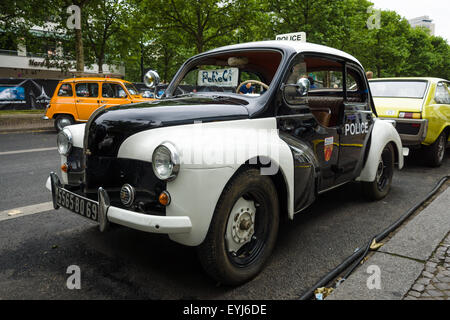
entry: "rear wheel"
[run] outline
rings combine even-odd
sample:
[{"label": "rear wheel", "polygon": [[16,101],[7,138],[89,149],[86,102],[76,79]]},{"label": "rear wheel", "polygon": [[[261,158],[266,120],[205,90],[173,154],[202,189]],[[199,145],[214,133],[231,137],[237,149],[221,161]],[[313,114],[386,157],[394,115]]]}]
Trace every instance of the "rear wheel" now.
[{"label": "rear wheel", "polygon": [[425,146],[424,148],[427,164],[433,167],[437,167],[441,166],[444,158],[447,140],[447,136],[445,132],[442,132],[433,144],[429,146]]},{"label": "rear wheel", "polygon": [[237,285],[245,282],[253,278],[262,270],[272,251],[276,240],[279,222],[279,209],[276,189],[271,179],[267,176],[261,176],[258,169],[248,169],[235,177],[225,189],[219,200],[207,235],[204,241],[197,249],[200,261],[207,273],[221,283],[229,285]]},{"label": "rear wheel", "polygon": [[54,124],[56,131],[59,132],[66,126],[71,125],[75,123],[74,118],[70,115],[57,115],[55,119]]},{"label": "rear wheel", "polygon": [[368,199],[373,200],[379,200],[385,197],[389,193],[391,186],[394,169],[394,162],[395,160],[394,149],[391,144],[387,144],[384,148],[380,157],[377,169],[376,177],[373,182],[362,182],[363,192]]}]

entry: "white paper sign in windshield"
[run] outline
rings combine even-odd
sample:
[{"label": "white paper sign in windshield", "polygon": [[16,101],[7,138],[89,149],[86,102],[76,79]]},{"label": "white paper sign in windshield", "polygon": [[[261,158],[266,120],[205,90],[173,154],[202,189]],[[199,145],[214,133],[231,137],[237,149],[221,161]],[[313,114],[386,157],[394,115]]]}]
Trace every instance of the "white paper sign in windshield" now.
[{"label": "white paper sign in windshield", "polygon": [[225,69],[205,70],[199,70],[198,75],[198,86],[211,86],[232,87],[236,87],[238,84],[238,79],[239,73],[238,68],[229,68]]}]

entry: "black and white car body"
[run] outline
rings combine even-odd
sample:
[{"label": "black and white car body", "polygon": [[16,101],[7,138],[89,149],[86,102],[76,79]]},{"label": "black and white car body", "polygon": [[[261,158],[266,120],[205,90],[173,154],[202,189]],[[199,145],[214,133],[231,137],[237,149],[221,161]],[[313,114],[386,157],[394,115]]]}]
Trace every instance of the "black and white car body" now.
[{"label": "black and white car body", "polygon": [[[52,193],[55,208],[63,207],[98,222],[102,231],[112,223],[147,232],[168,234],[171,240],[187,246],[198,246],[199,258],[208,273],[222,283],[235,285],[249,280],[260,272],[274,247],[280,216],[286,215],[291,219],[310,205],[319,194],[351,181],[360,181],[365,193],[372,199],[382,199],[389,192],[395,163],[401,169],[403,165],[402,143],[392,123],[376,118],[369,86],[362,66],[354,57],[336,49],[308,43],[281,41],[265,41],[223,47],[193,57],[186,61],[174,77],[161,100],[97,110],[86,124],[68,126],[57,136],[63,171],[59,175],[51,173],[46,186]],[[239,94],[251,82],[251,92]]]}]

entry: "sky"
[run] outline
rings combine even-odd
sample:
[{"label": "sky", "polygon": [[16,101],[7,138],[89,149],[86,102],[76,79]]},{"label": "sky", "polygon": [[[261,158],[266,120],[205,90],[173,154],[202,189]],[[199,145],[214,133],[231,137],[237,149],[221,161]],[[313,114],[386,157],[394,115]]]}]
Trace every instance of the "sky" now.
[{"label": "sky", "polygon": [[450,0],[368,0],[374,3],[375,8],[387,10],[395,11],[402,16],[409,19],[421,16],[428,15],[435,25],[435,35],[440,36],[447,40],[450,44]]}]

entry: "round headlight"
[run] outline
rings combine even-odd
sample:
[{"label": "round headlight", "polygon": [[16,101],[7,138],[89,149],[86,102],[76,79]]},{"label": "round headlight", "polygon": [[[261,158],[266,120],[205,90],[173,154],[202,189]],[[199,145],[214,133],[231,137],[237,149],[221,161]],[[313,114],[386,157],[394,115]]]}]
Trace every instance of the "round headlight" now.
[{"label": "round headlight", "polygon": [[68,155],[70,152],[73,144],[72,135],[69,129],[65,128],[57,134],[57,144],[58,152],[62,155]]},{"label": "round headlight", "polygon": [[178,153],[176,149],[172,144],[168,143],[163,143],[156,148],[153,154],[152,158],[152,162],[153,170],[156,176],[160,179],[169,181],[175,179],[177,175],[179,170],[180,164]]}]

